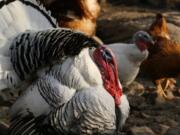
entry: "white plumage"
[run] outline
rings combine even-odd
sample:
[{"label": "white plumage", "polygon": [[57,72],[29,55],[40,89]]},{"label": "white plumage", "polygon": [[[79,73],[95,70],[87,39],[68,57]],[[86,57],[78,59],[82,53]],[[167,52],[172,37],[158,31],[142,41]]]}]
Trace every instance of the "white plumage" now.
[{"label": "white plumage", "polygon": [[[135,33],[133,37],[133,44],[117,43],[110,44],[108,45],[113,51],[116,56],[118,65],[119,79],[123,86],[126,86],[130,84],[136,77],[139,72],[139,69],[141,64],[148,56],[148,52],[147,48],[148,48],[148,44],[151,44],[153,41],[149,34],[143,31],[138,31],[140,32]],[[141,51],[138,44],[143,41],[146,42],[147,47],[144,48],[145,49]]]},{"label": "white plumage", "polygon": [[[0,2],[4,2],[4,4],[0,9],[0,61],[0,90],[2,90],[8,88],[15,88],[13,87],[17,84],[16,83],[20,82],[19,77],[14,73],[11,62],[9,61],[10,57],[10,55],[9,48],[14,37],[18,34],[27,30],[43,30],[51,28],[56,27],[56,20],[52,17],[51,17],[49,12],[41,5],[40,7],[39,3],[35,0],[16,0],[12,1],[10,0],[4,1],[6,0],[0,0]],[[34,7],[29,5],[31,4],[35,6]],[[9,75],[9,79],[7,79],[8,77]],[[41,13],[43,12],[44,14]]]},{"label": "white plumage", "polygon": [[146,59],[148,55],[148,51],[146,50],[143,52],[140,51],[135,44],[129,44],[113,43],[115,44],[110,44],[109,46],[114,52],[116,56],[118,64],[119,78],[122,83],[123,86],[126,86],[130,84],[136,77],[139,71],[140,66],[142,62]]},{"label": "white plumage", "polygon": [[105,91],[103,87],[91,87],[87,89],[82,89],[82,91],[78,91],[72,98],[69,102],[62,107],[59,108],[55,111],[51,112],[49,118],[51,122],[51,124],[59,133],[80,134],[91,135],[95,133],[98,134],[111,134],[115,133],[116,129],[116,118],[114,101],[111,95],[106,91]]},{"label": "white plumage", "polygon": [[[88,54],[88,49],[84,49],[78,56],[66,59],[62,64],[53,66],[47,75],[42,75],[42,80],[41,78],[36,82],[28,88],[22,96],[16,101],[12,107],[11,112],[12,116],[16,115],[23,112],[19,111],[21,112],[17,112],[22,109],[26,111],[27,110],[31,111],[29,112],[34,112],[34,114],[42,114],[37,111],[39,111],[38,107],[43,106],[42,100],[42,94],[41,96],[39,92],[37,94],[37,91],[41,91],[49,87],[49,91],[45,91],[43,92],[48,92],[48,96],[52,91],[52,93],[56,93],[57,97],[44,97],[47,98],[59,98],[58,95],[61,98],[66,98],[66,93],[63,93],[63,91],[68,92],[69,90],[69,95],[67,97],[74,94],[74,90],[80,90],[84,88],[88,88],[92,86],[98,86],[98,85],[102,86],[102,80],[99,71],[94,63]],[[32,102],[34,102],[34,100],[38,100],[40,99],[40,105],[35,104],[31,104],[29,99],[33,100]],[[62,104],[65,102],[57,102],[57,104]],[[47,104],[45,100],[46,99],[43,99],[45,104]],[[41,98],[34,98],[37,96],[41,97]],[[51,108],[51,104],[47,107]],[[54,91],[59,91],[59,93]],[[96,76],[94,76],[95,73]],[[30,107],[28,105],[29,103]],[[33,111],[30,110],[33,109]],[[92,66],[87,66],[90,65]],[[51,83],[48,82],[50,81]]]}]

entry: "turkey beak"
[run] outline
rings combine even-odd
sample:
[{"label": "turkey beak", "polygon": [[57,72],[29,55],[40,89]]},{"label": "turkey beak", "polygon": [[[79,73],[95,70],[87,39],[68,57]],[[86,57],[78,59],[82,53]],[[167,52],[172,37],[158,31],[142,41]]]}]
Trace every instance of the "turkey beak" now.
[{"label": "turkey beak", "polygon": [[150,44],[153,45],[155,44],[154,40],[152,39],[151,38]]}]

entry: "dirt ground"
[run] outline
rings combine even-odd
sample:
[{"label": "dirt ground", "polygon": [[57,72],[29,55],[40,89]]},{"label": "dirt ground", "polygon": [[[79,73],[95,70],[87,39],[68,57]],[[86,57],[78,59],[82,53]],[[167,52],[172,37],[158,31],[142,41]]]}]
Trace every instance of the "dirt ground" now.
[{"label": "dirt ground", "polygon": [[120,5],[116,6],[108,4],[103,6],[101,14],[99,19],[98,20],[97,34],[105,43],[120,42],[129,42],[134,32],[138,30],[144,30],[148,29],[150,25],[155,18],[156,13],[163,13],[163,15],[165,15],[168,22],[168,26],[172,39],[174,39],[179,42],[180,42],[180,13],[179,11],[162,9],[152,9],[145,7],[144,9],[141,5],[141,7],[129,6]]}]

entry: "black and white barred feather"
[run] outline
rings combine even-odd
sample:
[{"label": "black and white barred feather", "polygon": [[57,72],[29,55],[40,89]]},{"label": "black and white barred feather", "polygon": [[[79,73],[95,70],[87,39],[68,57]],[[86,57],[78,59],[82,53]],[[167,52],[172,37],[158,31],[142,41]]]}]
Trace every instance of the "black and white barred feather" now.
[{"label": "black and white barred feather", "polygon": [[[109,93],[102,88],[100,87],[91,87],[91,88],[80,91],[79,91],[66,103],[63,106],[57,107],[48,114],[46,115],[42,115],[37,117],[33,115],[30,112],[27,116],[19,115],[17,118],[16,116],[14,122],[13,120],[9,129],[11,134],[10,135],[17,135],[21,134],[21,135],[29,133],[28,135],[32,134],[33,135],[47,135],[45,134],[51,135],[52,132],[54,134],[52,135],[60,134],[58,135],[65,134],[87,135],[98,134],[105,134],[112,135],[116,130],[116,122],[115,105],[113,99]],[[17,134],[12,134],[15,133]]]},{"label": "black and white barred feather", "polygon": [[51,125],[45,122],[45,121],[47,117],[46,115],[42,115],[38,117],[34,117],[33,114],[29,113],[29,114],[25,116],[20,116],[22,115],[16,116],[16,118],[15,119],[11,121],[11,125],[8,131],[8,135],[58,135],[54,129],[50,126]]},{"label": "black and white barred feather", "polygon": [[41,31],[35,32],[37,31],[29,31],[22,33],[19,35],[14,39],[10,48],[11,56],[11,61],[16,72],[21,79],[22,80],[26,79],[29,74],[34,72],[35,71],[40,67],[44,65],[50,64],[51,65],[54,61],[59,62],[65,58],[67,56],[74,56],[80,53],[81,50],[86,47],[97,47],[98,43],[94,40],[92,38],[88,37],[82,33],[73,31],[68,29],[64,29],[63,28],[59,29],[52,29]]},{"label": "black and white barred feather", "polygon": [[116,123],[115,106],[111,96],[104,89],[100,87],[91,87],[91,88],[80,91],[79,91],[74,95],[70,101],[63,106],[58,108],[54,111],[49,114],[49,120],[51,124],[51,125],[55,130],[61,134],[61,133],[70,134],[81,134],[85,135],[100,134],[113,134],[115,131],[116,127]]},{"label": "black and white barred feather", "polygon": [[51,12],[46,9],[45,8],[43,4],[42,4],[37,0],[0,0],[0,52],[0,91],[6,89],[6,90],[11,89],[15,89],[19,88],[19,85],[22,81],[17,75],[12,66],[10,59],[10,53],[9,49],[13,39],[16,36],[20,33],[24,32],[27,30],[37,30],[35,31],[41,30],[45,30],[58,27],[57,22],[55,18],[51,16]]},{"label": "black and white barred feather", "polygon": [[12,106],[10,112],[11,119],[17,118],[15,117],[19,115],[25,116],[30,114],[28,113],[30,112],[36,117],[43,115],[46,115],[51,111],[60,106],[61,106],[67,102],[71,99],[75,92],[75,90],[64,85],[52,76],[50,75],[46,75],[41,78],[40,78],[36,81],[30,86],[28,88],[21,96]]}]

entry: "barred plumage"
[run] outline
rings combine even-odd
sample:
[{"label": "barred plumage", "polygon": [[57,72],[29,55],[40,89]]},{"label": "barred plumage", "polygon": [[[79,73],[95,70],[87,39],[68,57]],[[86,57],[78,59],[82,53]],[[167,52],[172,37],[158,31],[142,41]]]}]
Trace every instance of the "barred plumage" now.
[{"label": "barred plumage", "polygon": [[64,85],[52,76],[47,75],[43,77],[34,82],[23,94],[18,100],[12,105],[10,115],[11,113],[11,118],[13,118],[20,114],[24,116],[31,112],[34,116],[47,115],[50,111],[59,106],[61,106],[69,100],[74,95],[75,91],[73,88],[70,88],[65,85]]},{"label": "barred plumage", "polygon": [[116,128],[116,122],[115,105],[112,97],[108,92],[103,89],[105,88],[97,87],[90,87],[92,88],[81,90],[83,91],[78,91],[72,98],[71,100],[62,107],[60,107],[50,113],[49,121],[51,122],[51,126],[58,132],[60,133],[73,134],[82,134],[91,135],[96,133],[97,134],[112,134],[115,132]]},{"label": "barred plumage", "polygon": [[[83,89],[82,91],[78,91],[68,102],[61,106],[51,110],[49,114],[45,114],[38,116],[34,116],[31,112],[27,112],[25,116],[21,114],[15,117],[11,124],[9,129],[10,133],[9,135],[29,134],[36,135],[42,135],[71,134],[75,134],[77,135],[81,134],[86,135],[98,134],[102,134],[111,135],[115,133],[117,129],[116,124],[117,115],[120,115],[119,118],[121,119],[121,114],[115,114],[115,105],[112,96],[106,91],[101,87],[92,87],[88,89]],[[124,94],[122,98],[125,98]],[[120,113],[122,112],[117,112]]]},{"label": "barred plumage", "polygon": [[107,134],[112,135],[116,130],[116,120],[115,107],[114,100],[110,94],[101,87],[91,87],[91,88],[80,91],[75,94],[70,101],[66,103],[62,106],[58,107],[54,110],[54,109],[48,114],[38,116],[34,116],[33,114],[29,112],[25,115],[19,115],[14,118],[9,129],[10,133],[9,135],[29,134],[36,135],[47,135],[45,134],[51,135],[51,132],[53,135],[58,134],[78,134],[76,135],[83,134],[87,135],[96,134]]},{"label": "barred plumage", "polygon": [[45,122],[45,121],[47,117],[48,116],[44,115],[38,117],[34,117],[33,114],[29,113],[28,115],[24,116],[18,115],[20,116],[15,116],[17,117],[13,120],[11,122],[13,126],[10,127],[8,131],[8,135],[58,135],[54,129],[50,126],[51,125]]},{"label": "barred plumage", "polygon": [[[27,114],[27,110],[31,112],[36,116],[49,113],[52,109],[63,104],[69,100],[73,95],[76,89],[77,90],[81,90],[81,89],[90,87],[92,85],[96,86],[97,85],[102,85],[102,80],[99,71],[89,55],[89,49],[85,49],[81,51],[79,55],[74,58],[75,57],[70,57],[63,61],[63,63],[59,63],[53,66],[50,71],[49,71],[44,75],[41,77],[25,90],[21,97],[18,98],[18,99],[13,105],[11,109],[11,119],[19,113],[25,115]],[[93,71],[96,75],[97,76],[92,75]],[[87,66],[87,65],[91,65],[92,66]]]},{"label": "barred plumage", "polygon": [[[41,4],[37,1],[35,0],[0,0],[0,52],[0,90],[6,89],[10,88],[11,89],[17,88],[19,83],[22,82],[13,69],[12,65],[10,61],[10,53],[9,48],[12,42],[12,39],[18,34],[23,32],[27,30],[44,30],[52,28],[57,27],[56,19],[54,18],[50,15],[51,13],[44,8],[43,4],[39,5]],[[29,58],[26,59],[29,60]],[[22,50],[23,52],[23,47]]]},{"label": "barred plumage", "polygon": [[60,29],[51,29],[43,31],[34,32],[32,31],[28,31],[19,35],[14,39],[10,48],[11,56],[11,61],[15,70],[18,75],[22,80],[26,79],[29,74],[34,72],[35,71],[40,67],[47,64],[51,65],[52,64],[56,61],[56,62],[60,62],[64,57],[77,55],[83,48],[88,47],[95,47],[98,45],[93,39],[88,37],[82,33],[73,31],[68,29],[64,29],[62,28]]},{"label": "barred plumage", "polygon": [[[60,134],[79,134],[90,135],[95,133],[102,134],[113,134],[116,130],[116,117],[119,121],[118,129],[123,125],[129,113],[129,105],[126,96],[123,95],[121,98],[121,102],[120,106],[116,106],[119,110],[119,114],[115,114],[115,103],[113,97],[105,90],[100,70],[98,68],[89,54],[89,48],[84,48],[86,49],[81,50],[79,54],[72,57],[68,57],[60,63],[53,65],[50,70],[31,85],[14,104],[11,109],[11,118],[14,118],[16,122],[16,120],[16,116],[20,116],[17,120],[23,121],[22,123],[12,123],[10,127],[11,132],[16,132],[20,134],[29,129],[28,126],[24,127],[26,129],[22,130],[22,125],[26,125],[26,123],[30,122],[33,127],[30,131],[37,131],[39,127],[36,125],[40,125],[46,130],[44,126],[47,125],[51,127],[53,132],[57,132]],[[33,114],[32,123],[31,123],[31,119],[28,121],[24,121],[24,119],[29,116],[29,113]],[[45,116],[42,123],[35,120],[40,116]],[[103,54],[103,51],[98,50]],[[120,117],[115,116],[120,114]],[[39,132],[43,134],[42,130]]]}]

